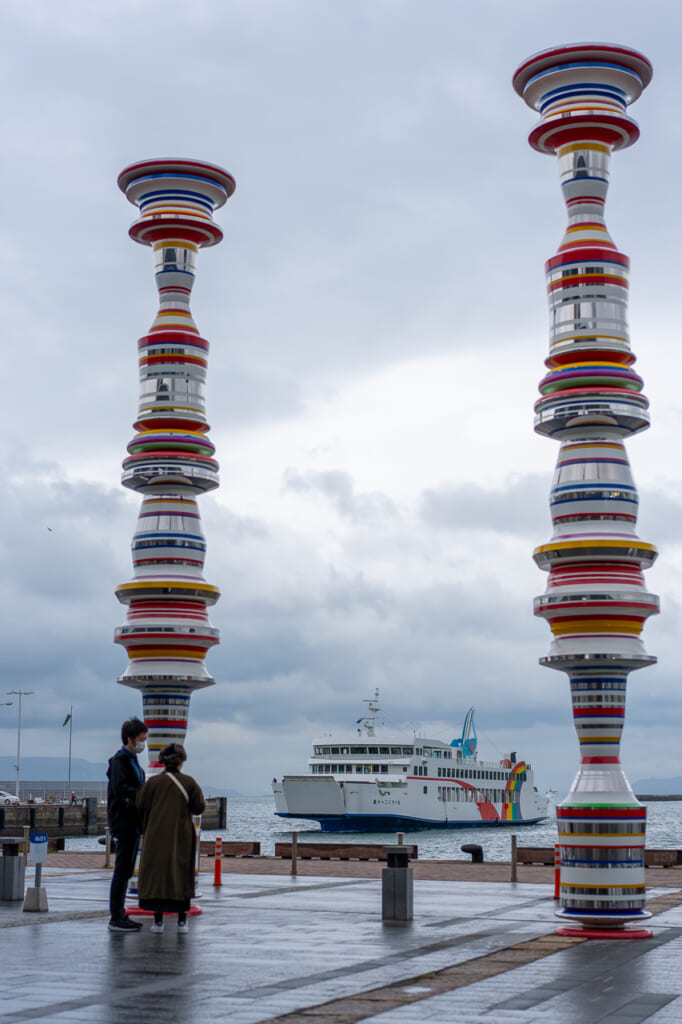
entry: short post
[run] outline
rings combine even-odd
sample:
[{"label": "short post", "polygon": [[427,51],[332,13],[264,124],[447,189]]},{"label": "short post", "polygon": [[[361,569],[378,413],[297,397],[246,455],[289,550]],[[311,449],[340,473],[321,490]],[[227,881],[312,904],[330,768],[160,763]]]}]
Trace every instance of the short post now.
[{"label": "short post", "polygon": [[202,820],[201,815],[192,815],[193,824],[195,835],[195,864],[194,868],[195,882],[195,895],[201,895],[196,892],[196,884],[199,878],[200,866],[200,842],[201,826]]},{"label": "short post", "polygon": [[554,872],[554,899],[556,900],[560,899],[561,857],[559,844],[555,844],[554,849],[554,863],[555,867]]},{"label": "short post", "polygon": [[387,867],[382,870],[382,921],[411,921],[413,917],[413,870],[409,866],[409,859],[413,847],[400,844],[393,846],[385,846],[384,851],[387,856]]},{"label": "short post", "polygon": [[48,844],[48,833],[32,833],[30,837],[29,849],[30,853],[29,863],[35,865],[35,874],[34,887],[29,887],[26,891],[23,908],[24,912],[48,912],[48,906],[46,889],[41,884],[42,864],[47,860]]},{"label": "short post", "polygon": [[109,826],[105,826],[105,857],[104,868],[111,868],[111,832]]},{"label": "short post", "polygon": [[397,832],[397,844],[399,845],[403,845],[404,839],[404,833],[399,832],[398,834]]},{"label": "short post", "polygon": [[517,838],[516,834],[511,834],[511,882],[517,882]]},{"label": "short post", "polygon": [[291,855],[291,864],[290,873],[293,877],[297,875],[297,855],[298,833],[297,831],[292,832]]},{"label": "short post", "polygon": [[214,886],[221,886],[222,882],[222,877],[221,873],[222,869],[222,837],[218,836],[215,840],[214,855]]}]

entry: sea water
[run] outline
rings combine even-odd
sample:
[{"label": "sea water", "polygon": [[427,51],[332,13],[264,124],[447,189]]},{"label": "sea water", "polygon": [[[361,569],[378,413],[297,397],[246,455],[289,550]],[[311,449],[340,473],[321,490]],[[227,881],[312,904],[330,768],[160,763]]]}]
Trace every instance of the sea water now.
[{"label": "sea water", "polygon": [[[256,798],[236,797],[227,800],[227,828],[220,830],[202,830],[201,838],[208,841],[219,835],[225,840],[260,841],[263,855],[273,855],[275,843],[290,841],[294,829],[300,842],[359,843],[391,844],[396,842],[396,832],[344,832],[322,833],[317,823],[304,820],[279,818],[274,813],[274,799],[270,795]],[[552,847],[557,841],[555,810],[550,806],[547,820],[536,825],[493,826],[457,829],[422,829],[405,831],[405,842],[417,844],[419,860],[469,860],[461,851],[462,844],[475,843],[481,845],[485,861],[509,862],[510,858],[510,835],[516,833],[519,846]],[[647,847],[651,849],[682,849],[682,801],[655,801],[647,804]],[[67,850],[101,850],[96,837],[66,839]]]}]

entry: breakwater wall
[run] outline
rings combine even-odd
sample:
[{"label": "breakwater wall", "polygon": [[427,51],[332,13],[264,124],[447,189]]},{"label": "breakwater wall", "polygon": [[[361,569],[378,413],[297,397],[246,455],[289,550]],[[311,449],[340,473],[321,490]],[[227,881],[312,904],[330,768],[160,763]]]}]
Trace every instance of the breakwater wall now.
[{"label": "breakwater wall", "polygon": [[[71,837],[103,835],[107,824],[107,808],[105,803],[98,802],[95,797],[88,797],[80,804],[76,805],[51,803],[34,805],[25,804],[0,806],[0,836],[23,836],[24,827],[29,827],[32,831],[45,832],[51,838],[59,836]],[[202,817],[202,829],[222,829],[226,828],[227,802],[226,797],[216,797],[206,800],[206,808]]]}]

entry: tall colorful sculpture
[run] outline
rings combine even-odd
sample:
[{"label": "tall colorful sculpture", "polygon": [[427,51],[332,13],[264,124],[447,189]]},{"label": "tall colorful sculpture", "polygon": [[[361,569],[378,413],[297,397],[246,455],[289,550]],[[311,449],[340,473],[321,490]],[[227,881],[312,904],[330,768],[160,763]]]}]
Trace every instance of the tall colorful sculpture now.
[{"label": "tall colorful sculpture", "polygon": [[550,651],[540,664],[568,673],[581,756],[580,768],[568,795],[557,809],[561,864],[560,916],[586,934],[625,937],[648,935],[648,929],[631,927],[646,918],[644,859],[646,809],[635,798],[619,760],[628,673],[656,662],[645,651],[639,635],[648,616],[659,612],[658,599],[647,592],[642,572],[654,562],[656,549],[636,534],[638,498],[623,440],[649,426],[648,406],[631,352],[626,319],[629,259],[615,247],[603,217],[611,153],[635,143],[640,132],[626,111],[652,79],[652,66],[642,54],[623,46],[579,43],[546,50],[525,61],[514,74],[514,89],[542,118],[528,136],[534,150],[558,157],[561,185],[568,212],[568,226],[557,253],[545,263],[550,313],[550,352],[535,409],[535,431],[561,443],[550,499],[554,536],[533,553],[538,566],[549,573],[545,594],[535,600],[535,614],[548,621],[553,635]]},{"label": "tall colorful sculpture", "polygon": [[198,334],[189,306],[198,248],[215,245],[224,237],[211,215],[234,193],[235,180],[220,167],[191,160],[148,160],[127,167],[118,177],[118,186],[141,213],[128,232],[133,240],[153,248],[160,308],[147,334],[139,340],[140,395],[136,434],[128,446],[129,455],[123,462],[122,484],[144,496],[132,545],[134,577],[115,591],[120,602],[128,606],[126,624],[115,631],[115,642],[125,646],[130,662],[118,682],[142,691],[143,715],[148,728],[149,768],[158,768],[158,751],[168,743],[185,741],[191,692],[215,684],[203,663],[208,650],[219,642],[218,632],[209,622],[207,610],[220,596],[218,588],[203,580],[205,544],[196,497],[218,486],[218,470],[205,413],[205,383],[209,343]]}]

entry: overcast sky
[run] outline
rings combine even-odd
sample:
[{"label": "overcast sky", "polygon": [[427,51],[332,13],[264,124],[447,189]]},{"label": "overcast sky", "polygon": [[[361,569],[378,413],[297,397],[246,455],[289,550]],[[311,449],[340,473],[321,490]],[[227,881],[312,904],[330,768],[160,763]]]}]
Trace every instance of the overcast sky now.
[{"label": "overcast sky", "polygon": [[[221,470],[221,489],[200,499],[208,550],[205,578],[224,594],[210,615],[223,640],[206,661],[218,685],[191,698],[188,770],[204,784],[262,794],[272,777],[303,770],[314,734],[353,725],[378,686],[387,726],[452,739],[474,703],[481,754],[496,758],[514,749],[534,763],[540,787],[566,791],[579,763],[566,676],[537,666],[551,635],[531,607],[546,584],[530,553],[551,536],[547,493],[559,446],[533,434],[533,406],[548,349],[543,263],[557,248],[566,222],[555,161],[532,152],[525,140],[536,118],[511,89],[512,71],[528,55],[555,44],[585,40],[619,42],[640,49],[654,62],[654,81],[631,111],[643,131],[637,146],[614,156],[606,220],[616,243],[632,260],[630,315],[632,344],[651,404],[652,429],[627,444],[640,495],[639,535],[661,549],[647,586],[661,596],[662,614],[647,624],[643,642],[660,663],[631,676],[622,756],[629,779],[680,775],[682,546],[679,271],[682,72],[679,61],[682,9],[678,3],[572,0],[570,20],[559,2],[414,0],[116,0],[3,0],[0,9],[2,112],[0,295],[3,328],[2,453],[4,464],[0,577],[3,690],[26,688],[22,750],[26,756],[67,754],[66,712],[74,705],[74,755],[103,763],[117,746],[120,721],[142,709],[139,694],[115,683],[128,662],[111,637],[126,615],[113,590],[131,576],[130,546],[140,498],[120,487],[120,467],[137,409],[137,341],[157,311],[151,252],[127,238],[135,214],[115,185],[125,165],[148,157],[190,156],[225,166],[237,178],[237,193],[216,216],[226,240],[201,254],[191,310],[211,346],[207,404]],[[16,750],[15,707],[0,707],[0,754]]]}]

